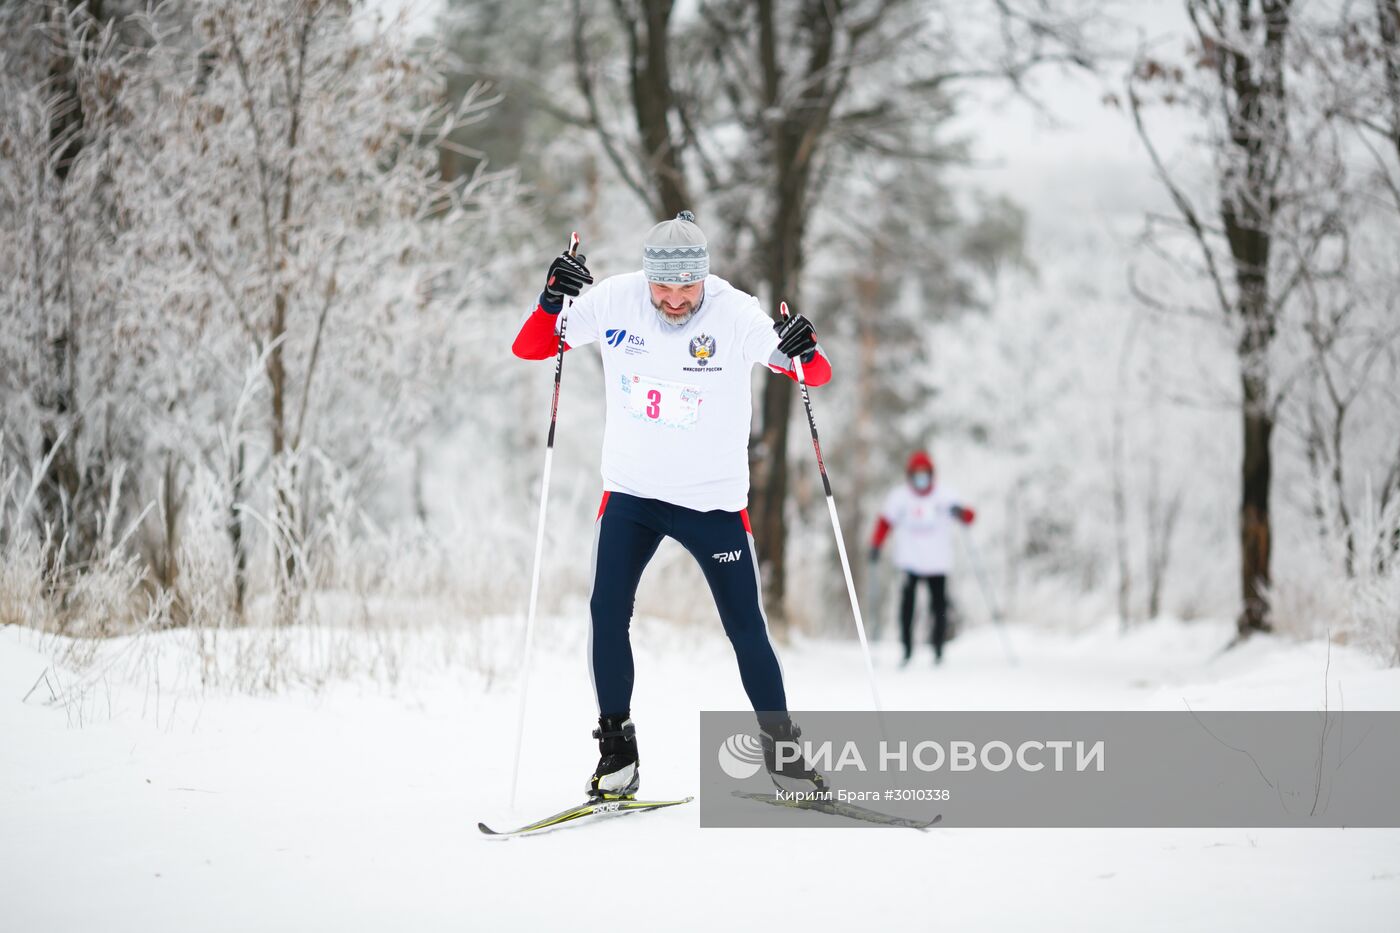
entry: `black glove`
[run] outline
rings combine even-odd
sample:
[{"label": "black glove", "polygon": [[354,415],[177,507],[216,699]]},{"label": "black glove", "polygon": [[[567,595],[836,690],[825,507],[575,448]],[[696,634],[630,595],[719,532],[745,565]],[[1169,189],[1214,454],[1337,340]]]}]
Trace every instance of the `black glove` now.
[{"label": "black glove", "polygon": [[546,284],[540,300],[541,307],[548,313],[555,314],[561,312],[564,296],[577,297],[584,285],[591,284],[595,281],[585,264],[585,255],[571,255],[566,252],[555,258],[549,269]]},{"label": "black glove", "polygon": [[785,320],[774,322],[774,330],[778,333],[779,343],[778,348],[780,352],[792,359],[800,356],[804,364],[810,363],[814,357],[817,340],[813,325],[801,314],[791,316]]}]

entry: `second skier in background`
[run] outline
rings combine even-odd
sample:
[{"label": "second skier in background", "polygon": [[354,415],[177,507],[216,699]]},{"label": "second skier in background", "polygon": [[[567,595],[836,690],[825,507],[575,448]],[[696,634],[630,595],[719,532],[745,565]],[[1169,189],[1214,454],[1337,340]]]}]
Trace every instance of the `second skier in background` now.
[{"label": "second skier in background", "polygon": [[952,536],[955,522],[971,525],[975,517],[975,510],[962,504],[956,493],[946,486],[937,483],[934,462],[926,451],[920,450],[911,455],[906,466],[906,482],[890,491],[884,501],[871,538],[870,561],[876,562],[889,535],[894,533],[892,562],[905,576],[901,592],[900,617],[904,664],[912,658],[914,610],[918,585],[922,583],[928,587],[933,618],[932,641],[936,663],[941,663],[948,634],[947,576],[951,573],[953,562]]}]

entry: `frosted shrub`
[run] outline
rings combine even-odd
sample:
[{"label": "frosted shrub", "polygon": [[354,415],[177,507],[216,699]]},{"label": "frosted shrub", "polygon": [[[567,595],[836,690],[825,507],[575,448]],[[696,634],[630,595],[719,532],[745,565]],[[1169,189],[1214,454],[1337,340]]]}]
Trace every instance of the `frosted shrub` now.
[{"label": "frosted shrub", "polygon": [[43,615],[44,591],[42,556],[32,534],[19,519],[16,495],[19,478],[18,470],[6,469],[4,462],[0,457],[0,625],[16,624],[38,627]]},{"label": "frosted shrub", "polygon": [[1357,524],[1356,574],[1346,581],[1346,606],[1351,628],[1364,646],[1384,653],[1392,664],[1400,664],[1400,499],[1383,508],[1372,507]]}]

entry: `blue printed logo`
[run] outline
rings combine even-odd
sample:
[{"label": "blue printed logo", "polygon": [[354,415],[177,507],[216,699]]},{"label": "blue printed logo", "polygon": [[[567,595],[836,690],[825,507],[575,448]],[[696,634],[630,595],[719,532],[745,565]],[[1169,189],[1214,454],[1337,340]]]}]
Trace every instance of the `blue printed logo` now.
[{"label": "blue printed logo", "polygon": [[613,347],[618,347],[628,335],[625,329],[610,329],[605,331],[606,342]]}]

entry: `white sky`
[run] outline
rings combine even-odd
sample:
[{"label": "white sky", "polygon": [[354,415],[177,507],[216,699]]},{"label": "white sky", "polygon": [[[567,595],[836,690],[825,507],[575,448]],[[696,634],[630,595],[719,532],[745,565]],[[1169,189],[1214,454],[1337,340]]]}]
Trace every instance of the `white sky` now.
[{"label": "white sky", "polygon": [[[954,130],[971,141],[977,165],[966,173],[968,182],[984,190],[1003,192],[1030,212],[1033,237],[1045,235],[1071,217],[1119,222],[1140,217],[1149,206],[1161,206],[1163,196],[1127,111],[1103,103],[1110,92],[1123,101],[1129,54],[1141,43],[1177,55],[1185,45],[1189,26],[1180,0],[1148,0],[1136,3],[1120,2],[1110,9],[1120,24],[1115,30],[1124,53],[1122,60],[1105,63],[1097,76],[1078,70],[1047,68],[1037,73],[1029,85],[1044,111],[1004,91],[987,92],[968,98]],[[1159,109],[1149,111],[1149,125],[1167,159],[1185,143],[1193,127],[1183,116]]]}]

